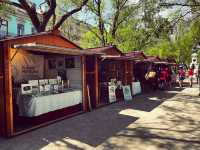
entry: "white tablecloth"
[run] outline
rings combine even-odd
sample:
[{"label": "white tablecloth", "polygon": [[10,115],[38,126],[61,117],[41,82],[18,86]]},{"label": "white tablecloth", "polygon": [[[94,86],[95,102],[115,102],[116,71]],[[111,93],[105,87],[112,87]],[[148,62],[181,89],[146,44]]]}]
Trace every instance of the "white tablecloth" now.
[{"label": "white tablecloth", "polygon": [[74,91],[69,91],[65,93],[56,94],[52,95],[36,97],[32,96],[21,96],[21,97],[18,101],[19,111],[19,115],[21,116],[32,117],[37,116],[53,111],[72,106],[82,103],[82,91],[80,90],[72,90]]}]

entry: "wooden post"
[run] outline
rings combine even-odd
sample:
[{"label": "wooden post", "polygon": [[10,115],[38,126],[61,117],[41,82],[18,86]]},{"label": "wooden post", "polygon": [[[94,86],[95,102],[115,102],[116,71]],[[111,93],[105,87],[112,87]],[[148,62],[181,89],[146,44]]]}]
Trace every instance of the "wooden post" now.
[{"label": "wooden post", "polygon": [[127,84],[128,72],[127,68],[128,70],[127,65],[127,61],[124,62],[125,67],[124,72],[125,70],[125,76],[124,74],[125,81],[124,82],[126,86]]},{"label": "wooden post", "polygon": [[92,111],[91,101],[90,92],[90,88],[88,84],[87,87],[87,95],[88,99],[89,111]]},{"label": "wooden post", "polygon": [[4,59],[3,45],[4,44],[0,43],[0,136],[6,136],[6,118],[5,103],[5,99],[4,94],[5,94],[4,90],[5,92],[4,85],[4,62],[3,57]]},{"label": "wooden post", "polygon": [[83,111],[86,111],[84,112],[88,111],[88,104],[87,91],[87,87],[86,76],[87,78],[86,74],[87,76],[86,71],[86,57],[84,54],[82,57],[81,55],[82,69],[82,85],[83,91],[82,89],[83,93]]},{"label": "wooden post", "polygon": [[100,90],[99,83],[99,65],[98,58],[99,57],[95,56],[95,87],[96,97],[95,95],[96,101],[96,108],[98,106],[100,102],[98,101],[100,100],[99,93],[99,88]]},{"label": "wooden post", "polygon": [[5,76],[4,74],[5,78],[5,81],[4,85],[5,89],[5,98],[6,104],[5,102],[6,112],[6,120],[7,132],[7,136],[9,137],[13,135],[14,134],[13,115],[13,107],[12,90],[12,81],[11,64],[11,57],[9,47],[7,43],[4,46],[4,62]]}]

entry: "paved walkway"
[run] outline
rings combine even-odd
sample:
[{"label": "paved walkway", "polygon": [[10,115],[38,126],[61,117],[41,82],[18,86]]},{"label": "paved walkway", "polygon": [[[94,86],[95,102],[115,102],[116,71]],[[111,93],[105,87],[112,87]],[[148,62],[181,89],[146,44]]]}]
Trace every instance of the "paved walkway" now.
[{"label": "paved walkway", "polygon": [[28,133],[11,139],[0,139],[0,150],[91,150],[113,150],[111,149],[118,150],[200,150],[200,97],[198,97],[198,88],[186,88],[181,90],[178,88],[165,92],[161,91],[135,97],[132,102],[124,103],[124,102],[113,104],[109,106],[65,120],[49,126]]}]

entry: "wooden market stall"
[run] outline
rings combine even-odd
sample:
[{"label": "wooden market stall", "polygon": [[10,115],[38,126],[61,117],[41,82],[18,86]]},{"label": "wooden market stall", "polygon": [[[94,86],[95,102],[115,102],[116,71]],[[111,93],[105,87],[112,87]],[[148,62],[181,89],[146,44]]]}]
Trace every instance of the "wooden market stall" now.
[{"label": "wooden market stall", "polygon": [[134,58],[133,62],[132,71],[133,69],[134,82],[139,82],[142,89],[142,91],[144,91],[146,86],[146,84],[145,75],[147,71],[149,66],[150,66],[150,63],[147,61],[145,61],[147,58],[145,54],[144,55],[143,51],[131,51],[131,52],[124,54],[128,57],[130,57]]},{"label": "wooden market stall", "polygon": [[[10,137],[54,122],[70,116],[70,115],[80,113],[88,110],[87,82],[88,74],[88,64],[87,60],[91,58],[96,60],[96,53],[83,50],[78,46],[61,35],[59,31],[55,31],[51,32],[45,32],[32,35],[6,39],[0,41],[0,121],[0,135]],[[94,66],[90,73],[96,71]]]},{"label": "wooden market stall", "polygon": [[115,82],[122,85],[131,85],[132,78],[133,78],[132,66],[132,62],[129,57],[124,56],[122,52],[115,46],[107,46],[105,47],[101,47],[88,49],[88,51],[93,52],[104,53],[104,55],[100,55],[96,60],[95,65],[96,63],[96,79],[95,77],[96,83],[96,87],[94,88],[90,88],[93,89],[90,93],[94,93],[94,89],[96,91],[96,101],[92,103],[94,107],[98,107],[117,101],[123,100],[123,92],[119,89],[114,90],[115,95],[113,96],[117,98],[115,99],[110,98],[110,94],[109,89],[112,82]]}]

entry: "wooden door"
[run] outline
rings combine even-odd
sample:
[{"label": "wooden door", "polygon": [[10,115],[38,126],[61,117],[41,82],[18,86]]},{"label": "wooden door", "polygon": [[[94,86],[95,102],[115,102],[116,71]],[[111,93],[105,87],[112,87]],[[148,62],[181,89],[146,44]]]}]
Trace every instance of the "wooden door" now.
[{"label": "wooden door", "polygon": [[5,103],[4,92],[5,94],[4,89],[4,66],[3,68],[4,64],[3,57],[4,59],[3,52],[3,44],[0,43],[0,133],[1,137],[3,134],[4,136],[6,131],[5,120],[6,120],[5,117]]}]

